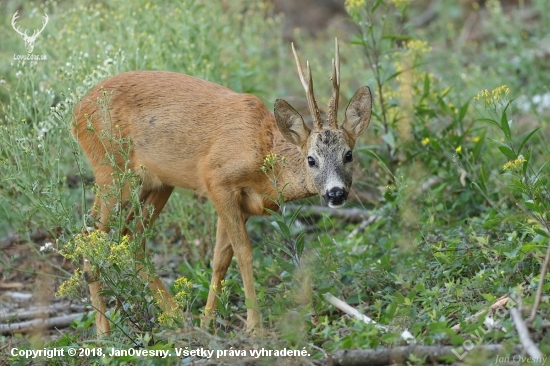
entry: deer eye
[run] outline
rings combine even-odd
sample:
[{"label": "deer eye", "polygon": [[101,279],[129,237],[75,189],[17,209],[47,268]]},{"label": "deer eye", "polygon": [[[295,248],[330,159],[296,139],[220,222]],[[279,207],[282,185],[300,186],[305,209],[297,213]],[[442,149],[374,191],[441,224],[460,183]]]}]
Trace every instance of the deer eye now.
[{"label": "deer eye", "polygon": [[310,167],[314,167],[316,164],[316,162],[314,158],[310,156],[308,156],[308,164]]},{"label": "deer eye", "polygon": [[352,162],[353,160],[353,156],[351,151],[348,151],[345,155],[345,162]]}]

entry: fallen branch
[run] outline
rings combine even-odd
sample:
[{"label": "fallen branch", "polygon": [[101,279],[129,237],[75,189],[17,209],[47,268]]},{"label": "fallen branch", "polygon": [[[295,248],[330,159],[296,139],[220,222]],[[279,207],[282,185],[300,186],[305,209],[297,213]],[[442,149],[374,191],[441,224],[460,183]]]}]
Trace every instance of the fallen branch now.
[{"label": "fallen branch", "polygon": [[[44,318],[48,318],[55,314],[59,311],[65,311],[69,309],[73,311],[82,311],[86,309],[86,307],[82,305],[62,303],[58,303],[47,307],[40,307],[22,311],[17,311],[0,315],[0,322],[7,322],[16,320],[19,321],[29,319]],[[89,306],[88,308],[90,311],[91,309]]]},{"label": "fallen branch", "polygon": [[81,313],[71,314],[63,316],[46,319],[37,319],[18,323],[6,324],[0,324],[0,334],[28,333],[38,329],[61,328],[67,327],[71,324],[73,320],[77,319],[85,315],[91,316],[91,312],[87,313]]},{"label": "fallen branch", "polygon": [[520,342],[524,348],[527,353],[534,359],[542,360],[542,354],[535,343],[531,339],[526,325],[519,310],[515,308],[510,309],[512,318],[519,336]]},{"label": "fallen branch", "polygon": [[10,290],[17,289],[25,286],[23,285],[25,284],[18,282],[0,282],[0,290]]},{"label": "fallen branch", "polygon": [[[408,359],[413,355],[418,358],[425,358],[433,363],[440,362],[446,362],[459,359],[458,355],[462,356],[464,353],[458,354],[459,347],[443,346],[404,346],[400,347],[368,350],[347,350],[335,351],[332,357],[333,366],[358,366],[367,365],[371,366],[398,365],[405,364]],[[487,345],[483,346],[475,346],[466,353],[479,352],[483,352],[490,356],[505,352],[505,348],[500,345]]]},{"label": "fallen branch", "polygon": [[[345,302],[339,299],[328,293],[325,293],[324,296],[326,300],[331,304],[339,309],[345,313],[351,316],[368,324],[372,324],[378,329],[385,332],[389,332],[389,328],[378,323],[372,319],[365,315],[360,313],[359,311],[351,306]],[[401,339],[408,341],[414,341],[414,338],[411,333],[407,330],[406,330],[401,333]]]},{"label": "fallen branch", "polygon": [[[501,297],[493,304],[487,309],[484,309],[479,311],[473,315],[465,319],[465,321],[469,323],[476,322],[481,315],[486,314],[492,314],[497,311],[496,310],[500,308],[504,308],[510,299],[509,295],[506,295]],[[462,329],[461,328],[460,324],[455,324],[451,329],[457,332],[458,332]]]},{"label": "fallen branch", "polygon": [[547,269],[548,269],[548,265],[550,260],[550,246],[549,246],[546,253],[543,265],[541,269],[541,273],[539,278],[539,282],[536,294],[534,303],[531,309],[530,317],[528,319],[528,323],[532,323],[535,319],[537,310],[540,303],[541,302],[543,286],[545,282]]},{"label": "fallen branch", "polygon": [[26,300],[30,300],[33,296],[34,295],[30,293],[16,292],[11,291],[7,291],[2,294],[2,296],[13,298],[11,299],[16,300],[22,301]]},{"label": "fallen branch", "polygon": [[[301,210],[301,214],[308,215],[318,219],[326,216],[339,218],[351,223],[359,223],[370,218],[373,214],[371,211],[358,208],[351,208],[335,209],[327,207],[321,206],[304,206]],[[300,206],[290,204],[285,206],[289,210],[296,210],[300,208]]]},{"label": "fallen branch", "polygon": [[353,237],[359,233],[365,230],[365,228],[379,219],[379,215],[373,215],[368,218],[369,219],[364,220],[356,227],[346,236],[346,239],[349,239]]},{"label": "fallen branch", "polygon": [[335,297],[329,293],[325,293],[324,296],[327,301],[331,304],[339,309],[345,313],[351,316],[368,324],[375,324],[376,328],[384,331],[388,331],[388,328],[384,326],[379,324],[375,321],[369,317],[361,313],[357,310],[345,302]]}]

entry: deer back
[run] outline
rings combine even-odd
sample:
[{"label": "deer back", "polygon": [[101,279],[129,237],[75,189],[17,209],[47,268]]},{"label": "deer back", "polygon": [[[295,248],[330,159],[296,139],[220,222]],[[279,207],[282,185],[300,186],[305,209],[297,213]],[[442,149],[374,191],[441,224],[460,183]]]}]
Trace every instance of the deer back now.
[{"label": "deer back", "polygon": [[[192,189],[201,194],[207,194],[209,182],[223,180],[224,185],[236,190],[248,187],[260,192],[269,191],[264,174],[260,170],[264,157],[272,151],[274,138],[280,143],[285,141],[277,128],[273,115],[258,98],[252,95],[237,93],[214,83],[178,73],[166,72],[134,71],[114,76],[100,83],[89,92],[75,108],[75,123],[72,133],[78,140],[94,169],[97,181],[106,180],[100,177],[105,166],[105,152],[113,153],[119,167],[124,168],[125,159],[119,152],[121,138],[130,146],[129,167],[141,176],[144,186],[152,189],[165,185]],[[106,101],[108,108],[102,107],[98,101]],[[109,142],[109,136],[115,137]]]}]

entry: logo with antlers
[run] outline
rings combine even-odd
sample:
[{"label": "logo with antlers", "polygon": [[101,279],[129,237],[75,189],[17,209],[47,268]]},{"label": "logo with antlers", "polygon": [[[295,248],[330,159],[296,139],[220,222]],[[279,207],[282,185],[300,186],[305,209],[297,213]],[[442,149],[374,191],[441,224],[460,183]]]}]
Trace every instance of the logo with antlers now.
[{"label": "logo with antlers", "polygon": [[32,36],[27,35],[27,30],[21,32],[17,26],[16,28],[16,21],[18,17],[18,11],[16,11],[12,18],[12,23],[11,21],[12,26],[17,33],[21,35],[25,43],[25,47],[29,55],[33,51],[36,39],[45,28],[48,22],[48,17],[46,13],[44,16],[44,21],[42,27],[42,29],[38,30],[34,30]]}]

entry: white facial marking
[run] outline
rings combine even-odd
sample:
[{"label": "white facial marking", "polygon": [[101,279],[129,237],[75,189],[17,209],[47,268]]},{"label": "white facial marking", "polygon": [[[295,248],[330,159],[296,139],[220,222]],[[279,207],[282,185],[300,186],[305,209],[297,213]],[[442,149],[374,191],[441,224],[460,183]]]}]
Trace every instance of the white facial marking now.
[{"label": "white facial marking", "polygon": [[341,179],[337,176],[331,175],[327,180],[325,184],[325,187],[324,192],[328,192],[332,189],[335,188],[339,188],[345,191],[345,186]]}]

